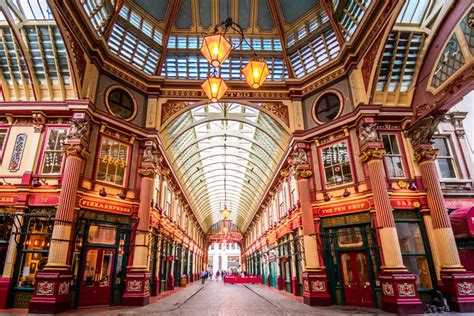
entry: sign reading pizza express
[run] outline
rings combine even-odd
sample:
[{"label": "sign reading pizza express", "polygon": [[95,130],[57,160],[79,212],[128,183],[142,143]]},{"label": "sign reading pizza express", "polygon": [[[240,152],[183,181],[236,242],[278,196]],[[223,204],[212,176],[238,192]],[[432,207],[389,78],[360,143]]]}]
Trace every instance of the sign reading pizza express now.
[{"label": "sign reading pizza express", "polygon": [[331,205],[332,206],[322,207],[318,209],[319,216],[323,217],[328,216],[342,215],[343,214],[358,212],[368,211],[372,208],[369,200],[355,200],[357,201],[350,202]]},{"label": "sign reading pizza express", "polygon": [[79,202],[79,206],[82,208],[95,210],[103,212],[115,213],[118,214],[127,215],[132,213],[132,207],[127,205],[121,204],[117,204],[105,202],[101,200],[98,200],[86,198],[81,198]]}]

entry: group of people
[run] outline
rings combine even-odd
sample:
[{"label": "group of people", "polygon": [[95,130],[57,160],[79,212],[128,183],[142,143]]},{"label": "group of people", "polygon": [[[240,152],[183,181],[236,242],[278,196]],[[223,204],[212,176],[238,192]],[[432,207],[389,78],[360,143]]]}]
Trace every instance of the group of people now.
[{"label": "group of people", "polygon": [[[201,277],[202,283],[203,285],[208,278],[211,280],[212,280],[213,276],[214,275],[212,270],[206,271],[208,270],[202,270],[201,273]],[[220,271],[218,271],[215,273],[215,277],[218,282],[220,276],[223,279],[227,274],[228,276],[228,272],[224,270]],[[231,273],[232,275],[232,272]]]}]

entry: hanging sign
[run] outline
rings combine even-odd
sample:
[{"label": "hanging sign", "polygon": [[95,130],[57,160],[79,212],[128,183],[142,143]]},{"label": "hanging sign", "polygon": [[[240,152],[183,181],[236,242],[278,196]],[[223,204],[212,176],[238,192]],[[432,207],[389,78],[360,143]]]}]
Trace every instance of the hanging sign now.
[{"label": "hanging sign", "polygon": [[372,208],[369,200],[356,200],[356,201],[344,203],[336,204],[330,206],[318,208],[318,212],[319,216],[323,217],[328,216],[332,216],[350,213],[368,211]]},{"label": "hanging sign", "polygon": [[104,212],[114,213],[123,215],[132,213],[132,207],[128,205],[112,203],[97,199],[87,198],[81,198],[78,205],[82,208],[95,210],[99,211]]}]

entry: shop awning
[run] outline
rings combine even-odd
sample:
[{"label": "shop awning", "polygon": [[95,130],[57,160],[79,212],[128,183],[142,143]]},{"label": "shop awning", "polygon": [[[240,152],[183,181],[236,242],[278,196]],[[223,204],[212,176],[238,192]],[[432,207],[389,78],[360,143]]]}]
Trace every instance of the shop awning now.
[{"label": "shop awning", "polygon": [[454,211],[449,215],[454,233],[455,238],[467,238],[474,237],[474,206],[468,206],[470,207],[465,207],[458,209]]}]

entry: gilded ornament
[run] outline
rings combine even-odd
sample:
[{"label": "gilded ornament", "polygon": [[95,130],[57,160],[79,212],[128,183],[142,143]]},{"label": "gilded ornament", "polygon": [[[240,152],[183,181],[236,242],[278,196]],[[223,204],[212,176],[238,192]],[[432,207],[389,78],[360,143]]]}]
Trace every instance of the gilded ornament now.
[{"label": "gilded ornament", "polygon": [[359,128],[359,136],[360,144],[362,145],[368,142],[374,142],[378,141],[377,128],[377,124],[375,123],[371,123],[367,124],[362,124]]},{"label": "gilded ornament", "polygon": [[293,152],[288,160],[288,163],[293,166],[297,166],[301,164],[307,164],[308,162],[308,158],[305,150],[301,148],[298,148]]},{"label": "gilded ornament", "polygon": [[67,156],[74,155],[72,156],[77,156],[83,159],[85,159],[88,157],[89,153],[89,151],[84,146],[77,144],[65,144],[63,148],[63,153]]},{"label": "gilded ornament", "polygon": [[370,160],[371,159],[382,159],[385,155],[386,153],[384,149],[368,149],[366,150],[360,154],[360,158],[362,162],[366,162]]},{"label": "gilded ornament", "polygon": [[420,163],[424,161],[428,161],[430,160],[432,161],[436,160],[436,159],[438,155],[438,149],[434,149],[432,148],[430,149],[421,149],[416,151],[414,155],[416,163]]},{"label": "gilded ornament", "polygon": [[311,177],[313,173],[312,172],[311,170],[303,169],[299,170],[296,170],[296,172],[295,174],[297,179],[305,179]]},{"label": "gilded ornament", "polygon": [[152,168],[139,168],[138,171],[139,175],[143,176],[144,177],[154,177],[156,174],[156,169]]},{"label": "gilded ornament", "polygon": [[71,121],[71,125],[67,138],[72,139],[78,139],[82,141],[87,143],[89,138],[90,132],[90,123],[86,121],[76,120],[78,119],[74,119]]}]

